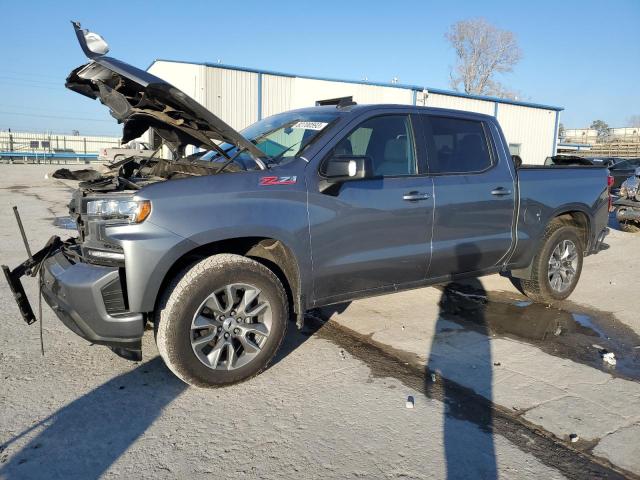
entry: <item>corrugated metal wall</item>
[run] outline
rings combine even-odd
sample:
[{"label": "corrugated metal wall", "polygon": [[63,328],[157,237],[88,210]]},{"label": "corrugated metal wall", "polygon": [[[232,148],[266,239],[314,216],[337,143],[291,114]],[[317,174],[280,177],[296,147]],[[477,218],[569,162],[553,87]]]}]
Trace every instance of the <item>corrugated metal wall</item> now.
[{"label": "corrugated metal wall", "polygon": [[204,106],[222,119],[235,129],[242,129],[258,120],[258,73],[218,68],[205,68],[203,99],[201,102]]},{"label": "corrugated metal wall", "polygon": [[544,164],[546,157],[552,155],[554,144],[556,121],[556,111],[500,103],[498,107],[498,120],[503,130],[508,143],[513,144],[520,144],[520,155],[524,163],[531,164]]},{"label": "corrugated metal wall", "polygon": [[295,82],[295,78],[275,75],[263,74],[262,77],[262,118],[266,117],[295,108],[293,105],[294,100]]},{"label": "corrugated metal wall", "polygon": [[294,108],[299,108],[307,106],[313,106],[317,100],[320,100],[352,96],[354,101],[363,104],[379,103],[402,104],[412,104],[413,100],[413,91],[409,89],[361,84],[355,83],[339,82],[302,78],[296,77],[295,82],[294,100],[293,102]]},{"label": "corrugated metal wall", "polygon": [[429,93],[426,100],[426,106],[431,107],[444,108],[468,111],[492,115],[494,114],[495,103],[490,101],[480,100],[446,95],[431,93]]},{"label": "corrugated metal wall", "polygon": [[[166,80],[187,93],[236,129],[241,129],[261,118],[292,109],[313,106],[317,100],[349,96],[360,104],[375,103],[414,104],[414,94],[418,104],[434,107],[476,112],[492,115],[496,113],[496,101],[476,99],[430,92],[423,103],[423,93],[407,88],[315,79],[269,73],[260,73],[239,69],[175,62],[157,61],[149,68],[150,72]],[[520,145],[520,154],[526,164],[541,164],[553,152],[556,123],[556,111],[521,105],[498,103],[497,116],[509,143]]]}]

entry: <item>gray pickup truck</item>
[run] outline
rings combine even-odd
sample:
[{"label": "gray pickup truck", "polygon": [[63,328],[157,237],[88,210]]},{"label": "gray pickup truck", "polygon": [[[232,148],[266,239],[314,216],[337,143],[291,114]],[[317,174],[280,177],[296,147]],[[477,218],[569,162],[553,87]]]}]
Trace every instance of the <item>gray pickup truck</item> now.
[{"label": "gray pickup truck", "polygon": [[[124,142],[152,128],[174,152],[174,159],[129,158],[100,178],[80,184],[70,204],[70,214],[76,219],[79,236],[64,241],[54,236],[43,249],[13,270],[3,267],[25,321],[36,321],[21,284],[21,275],[38,275],[45,300],[69,329],[92,343],[107,345],[121,355],[140,359],[142,337],[147,323],[154,324],[157,346],[168,367],[183,381],[196,386],[219,386],[241,381],[259,373],[267,366],[281,344],[290,318],[301,324],[307,309],[465,278],[497,273],[511,276],[525,294],[536,301],[552,302],[566,298],[577,285],[584,256],[597,251],[607,231],[609,191],[606,167],[526,167],[511,156],[496,118],[475,113],[400,105],[364,105],[346,104],[301,109],[275,115],[237,132],[171,84],[106,55],[107,47],[102,38],[75,25],[78,39],[90,62],[71,72],[66,87],[108,105],[114,117],[124,124]],[[184,148],[191,143],[207,152],[184,157]]]}]

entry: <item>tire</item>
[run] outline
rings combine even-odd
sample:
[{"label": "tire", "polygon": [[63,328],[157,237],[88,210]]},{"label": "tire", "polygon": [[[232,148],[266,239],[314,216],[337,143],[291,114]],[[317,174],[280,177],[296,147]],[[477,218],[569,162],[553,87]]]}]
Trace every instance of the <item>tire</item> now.
[{"label": "tire", "polygon": [[[221,254],[212,256],[196,263],[179,274],[164,292],[155,313],[156,342],[160,354],[167,366],[176,376],[189,385],[200,387],[220,387],[244,381],[262,372],[270,363],[285,337],[289,317],[287,297],[281,282],[273,272],[263,265],[246,257],[230,254]],[[244,312],[249,313],[243,319]]]},{"label": "tire", "polygon": [[[514,285],[523,293],[535,302],[549,304],[566,299],[574,290],[580,277],[583,261],[584,246],[575,228],[558,222],[553,222],[546,229],[539,249],[532,262],[530,279],[513,279]],[[553,272],[550,262],[556,248],[565,249],[562,247],[571,244],[575,247],[575,262],[570,262],[572,270],[576,273],[571,275],[570,280],[559,289],[557,283],[558,274],[553,274],[553,286],[550,276]],[[565,277],[569,277],[565,269],[561,267],[565,272]]]}]

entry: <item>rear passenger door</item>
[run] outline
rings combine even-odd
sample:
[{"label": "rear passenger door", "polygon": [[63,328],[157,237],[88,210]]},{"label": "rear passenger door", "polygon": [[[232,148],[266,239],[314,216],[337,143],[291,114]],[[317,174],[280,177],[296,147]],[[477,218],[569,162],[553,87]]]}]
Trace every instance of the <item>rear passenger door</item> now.
[{"label": "rear passenger door", "polygon": [[432,258],[428,274],[429,278],[447,277],[454,274],[483,271],[500,263],[510,249],[512,242],[512,226],[515,207],[515,188],[513,174],[504,157],[497,154],[489,126],[484,121],[462,117],[421,114],[426,143],[429,174],[434,181],[435,205]]}]

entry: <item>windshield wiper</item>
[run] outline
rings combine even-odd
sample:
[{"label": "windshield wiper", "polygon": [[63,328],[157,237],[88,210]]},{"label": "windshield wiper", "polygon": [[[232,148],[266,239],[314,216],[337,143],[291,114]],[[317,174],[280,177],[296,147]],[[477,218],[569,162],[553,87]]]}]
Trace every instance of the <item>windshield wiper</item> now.
[{"label": "windshield wiper", "polygon": [[226,168],[243,152],[247,149],[245,148],[241,148],[243,149],[240,149],[232,156],[219,168],[217,173],[222,173],[224,170]]},{"label": "windshield wiper", "polygon": [[295,147],[301,144],[301,141],[300,141],[296,143],[287,148],[274,157],[271,157],[271,161],[275,162],[276,160],[280,160],[284,154],[285,154],[290,151]]}]

